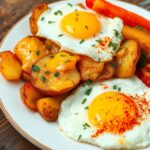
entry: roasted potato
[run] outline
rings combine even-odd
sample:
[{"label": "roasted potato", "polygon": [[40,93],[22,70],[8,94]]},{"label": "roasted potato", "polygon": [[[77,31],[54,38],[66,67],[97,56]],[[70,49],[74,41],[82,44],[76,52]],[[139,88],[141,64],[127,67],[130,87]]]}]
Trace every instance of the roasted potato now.
[{"label": "roasted potato", "polygon": [[56,99],[51,97],[46,97],[48,98],[43,98],[38,100],[37,103],[38,112],[40,113],[43,118],[47,121],[55,121],[58,117],[58,116],[60,109],[61,101],[60,101]]},{"label": "roasted potato", "polygon": [[14,54],[10,51],[4,51],[6,52],[1,52],[0,55],[0,69],[3,76],[6,80],[19,80],[22,72],[21,68],[21,64],[19,60],[18,59],[15,54]]},{"label": "roasted potato", "polygon": [[49,53],[46,47],[43,42],[38,39],[37,37],[28,36],[24,38],[19,42],[18,43],[15,48],[14,51],[17,56],[22,63],[22,70],[26,72],[26,73],[30,73],[31,71],[32,66],[36,61],[44,56],[49,54]]},{"label": "roasted potato", "polygon": [[116,60],[116,64],[117,64],[115,72],[115,76],[119,78],[126,78],[131,76],[135,74],[136,66],[138,61],[140,57],[140,50],[139,46],[136,41],[132,40],[127,40],[129,41],[125,41],[121,47],[120,51],[117,53]]},{"label": "roasted potato", "polygon": [[32,34],[35,35],[36,35],[36,34],[38,31],[37,22],[41,14],[48,9],[48,5],[46,3],[42,3],[40,4],[34,8],[32,12],[32,17],[31,15],[29,22],[30,20],[30,29]]},{"label": "roasted potato", "polygon": [[115,72],[115,68],[116,64],[113,60],[112,62],[106,62],[104,66],[103,70],[101,74],[96,81],[104,80],[109,79],[112,77],[113,77],[113,76]]},{"label": "roasted potato", "polygon": [[123,37],[124,39],[129,40],[135,40],[143,49],[144,47],[145,52],[150,56],[150,33],[143,30],[140,30],[136,28],[127,26],[124,26],[122,31]]},{"label": "roasted potato", "polygon": [[76,68],[76,64],[79,59],[80,59],[79,56],[70,54],[66,52],[59,52],[59,53],[51,55],[49,55],[41,59],[36,63],[34,65],[32,68],[32,74],[31,72],[32,79],[31,79],[34,86],[38,89],[44,93],[48,95],[59,95],[67,92],[71,90],[77,86],[79,84],[80,80],[80,74]]},{"label": "roasted potato", "polygon": [[81,56],[81,58],[78,64],[79,64],[78,67],[79,65],[79,70],[81,75],[81,79],[82,81],[93,80],[93,81],[97,79],[100,75],[103,69],[104,65],[104,63],[102,62],[97,62],[86,56]]},{"label": "roasted potato", "polygon": [[31,77],[29,76],[31,75],[23,71],[21,75],[21,79],[25,82],[30,82]]},{"label": "roasted potato", "polygon": [[37,100],[43,97],[43,95],[36,89],[35,89],[31,83],[25,83],[20,89],[20,95],[23,102],[29,109],[33,111],[37,111]]},{"label": "roasted potato", "polygon": [[59,52],[60,48],[61,47],[50,40],[45,40],[45,44],[47,48],[50,52],[51,54],[55,54],[55,53]]}]

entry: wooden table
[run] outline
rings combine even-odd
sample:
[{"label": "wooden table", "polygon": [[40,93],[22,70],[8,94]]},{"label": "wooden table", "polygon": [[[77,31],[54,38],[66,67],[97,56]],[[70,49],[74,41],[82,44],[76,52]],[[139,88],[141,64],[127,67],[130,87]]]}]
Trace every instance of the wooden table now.
[{"label": "wooden table", "polygon": [[[34,6],[41,2],[49,2],[59,1],[57,0],[0,0],[0,42],[10,28],[20,19],[29,12],[31,11]],[[3,114],[1,110],[0,111],[0,150],[39,150],[38,148],[33,145],[21,136],[11,125],[7,120]],[[139,3],[144,1],[142,0],[124,0],[124,1],[136,4],[141,6],[149,10],[150,10],[150,0],[148,4]]]}]

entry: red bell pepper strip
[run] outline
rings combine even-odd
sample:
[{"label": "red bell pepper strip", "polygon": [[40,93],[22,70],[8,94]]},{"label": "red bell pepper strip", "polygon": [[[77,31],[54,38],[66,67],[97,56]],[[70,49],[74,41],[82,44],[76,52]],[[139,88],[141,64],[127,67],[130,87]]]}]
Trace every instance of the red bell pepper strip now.
[{"label": "red bell pepper strip", "polygon": [[105,0],[86,0],[86,3],[89,8],[91,8],[97,12],[102,14],[108,17],[114,18],[115,17],[119,17],[123,20],[124,24],[131,26],[140,26],[149,31],[150,31],[150,20],[146,19],[143,17],[127,10],[118,6],[115,5]]}]

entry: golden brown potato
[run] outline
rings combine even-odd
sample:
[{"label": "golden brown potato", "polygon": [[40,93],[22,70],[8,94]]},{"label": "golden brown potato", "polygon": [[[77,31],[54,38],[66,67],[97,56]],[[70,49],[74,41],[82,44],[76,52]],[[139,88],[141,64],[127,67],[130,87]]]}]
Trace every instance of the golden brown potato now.
[{"label": "golden brown potato", "polygon": [[150,78],[150,63],[147,63],[141,70],[143,76],[146,77]]},{"label": "golden brown potato", "polygon": [[38,89],[44,93],[48,95],[59,95],[67,92],[71,90],[77,86],[79,84],[80,80],[80,74],[76,68],[76,64],[79,59],[79,56],[70,54],[65,52],[59,52],[59,53],[47,56],[39,60],[32,68],[32,74],[31,72],[32,79],[31,79],[34,86]]},{"label": "golden brown potato", "polygon": [[43,97],[43,95],[36,89],[35,89],[31,83],[25,83],[20,89],[20,95],[23,102],[29,109],[33,111],[37,111],[37,100]]},{"label": "golden brown potato", "polygon": [[131,76],[135,74],[136,66],[140,56],[140,50],[139,46],[136,41],[132,40],[127,40],[129,41],[124,42],[122,46],[121,47],[120,51],[117,53],[116,60],[116,65],[117,63],[116,69],[115,76],[119,78],[126,78]]},{"label": "golden brown potato", "polygon": [[37,22],[41,14],[48,9],[48,5],[46,3],[42,3],[40,4],[34,8],[32,12],[32,16],[30,18],[30,29],[32,34],[35,35],[36,35],[36,34],[38,31]]},{"label": "golden brown potato", "polygon": [[30,73],[31,72],[31,68],[32,66],[36,61],[44,56],[49,54],[49,53],[46,47],[43,42],[42,42],[36,37],[28,36],[24,38],[19,42],[18,43],[15,48],[14,51],[17,56],[22,63],[22,70],[26,72],[26,73]]},{"label": "golden brown potato", "polygon": [[97,80],[97,81],[109,79],[112,77],[113,77],[113,76],[115,72],[115,67],[116,65],[114,61],[110,62],[105,63],[103,70],[101,74]]},{"label": "golden brown potato", "polygon": [[135,40],[143,49],[144,47],[145,52],[150,55],[150,33],[143,30],[140,30],[136,28],[127,26],[124,26],[122,31],[123,37],[124,39],[129,40]]},{"label": "golden brown potato", "polygon": [[97,62],[86,56],[81,56],[81,58],[79,62],[79,70],[81,75],[81,79],[82,81],[93,80],[93,81],[97,79],[100,75],[103,69],[104,65],[104,63],[102,62]]},{"label": "golden brown potato", "polygon": [[43,98],[38,100],[37,105],[38,111],[41,115],[46,121],[51,121],[51,122],[56,120],[58,117],[58,116],[60,109],[61,101],[58,101],[57,99],[50,97],[46,97],[48,98]]},{"label": "golden brown potato", "polygon": [[50,52],[52,54],[58,53],[60,50],[60,46],[56,44],[50,40],[46,40],[45,43],[45,44],[47,48]]},{"label": "golden brown potato", "polygon": [[4,51],[6,52],[1,52],[0,55],[0,60],[1,58],[0,65],[0,70],[3,76],[6,80],[19,80],[22,72],[21,68],[21,64],[19,60],[18,59],[15,54],[14,54],[10,51]]}]

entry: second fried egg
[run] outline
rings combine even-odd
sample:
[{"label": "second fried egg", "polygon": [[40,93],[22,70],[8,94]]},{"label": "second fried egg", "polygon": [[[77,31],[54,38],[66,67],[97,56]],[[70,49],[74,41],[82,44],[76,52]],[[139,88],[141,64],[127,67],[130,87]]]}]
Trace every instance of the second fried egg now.
[{"label": "second fried egg", "polygon": [[77,141],[90,143],[99,146],[104,149],[134,149],[143,148],[150,145],[150,93],[150,89],[143,84],[137,77],[133,77],[126,79],[114,79],[106,81],[100,83],[96,83],[89,85],[89,81],[88,83],[81,86],[70,96],[62,103],[61,110],[58,121],[60,127],[63,132],[68,136]]},{"label": "second fried egg", "polygon": [[108,18],[98,14],[95,12],[87,8],[84,8],[78,5],[72,5],[74,4],[64,2],[63,4],[56,6],[45,11],[40,17],[37,23],[38,27],[38,31],[37,36],[45,37],[46,38],[51,40],[61,46],[61,50],[65,50],[74,53],[88,56],[95,60],[96,61],[110,61],[116,53],[120,45],[122,38],[121,32],[123,24],[121,19],[119,18],[113,18],[115,19]]}]

